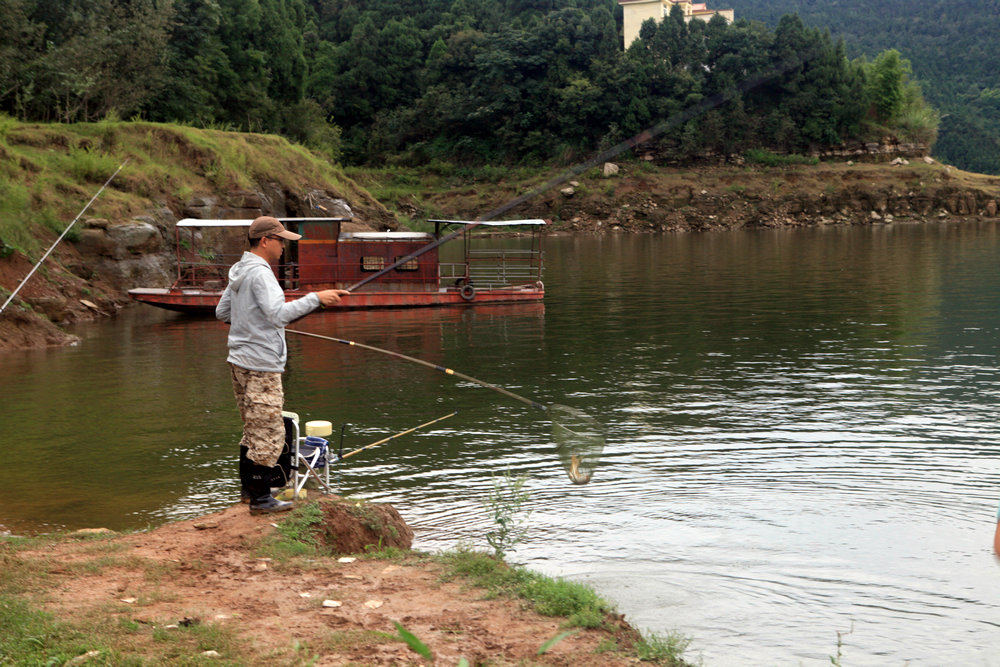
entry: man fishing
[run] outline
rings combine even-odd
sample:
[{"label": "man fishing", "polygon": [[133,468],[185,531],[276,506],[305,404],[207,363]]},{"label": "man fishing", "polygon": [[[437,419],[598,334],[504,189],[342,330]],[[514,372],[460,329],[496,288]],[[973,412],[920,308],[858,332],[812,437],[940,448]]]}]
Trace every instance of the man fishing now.
[{"label": "man fishing", "polygon": [[282,374],[287,358],[284,326],[320,307],[336,305],[349,292],[338,289],[328,289],[312,293],[288,303],[271,267],[279,261],[287,242],[299,240],[302,236],[286,230],[279,220],[270,216],[260,216],[253,221],[248,232],[250,249],[229,269],[229,281],[216,309],[216,317],[230,324],[228,347],[234,393],[243,423],[240,460],[241,497],[249,499],[250,514],[279,512],[291,509],[294,504],[274,499],[270,494],[272,470],[277,463],[285,442],[285,430],[282,416],[283,400]]}]

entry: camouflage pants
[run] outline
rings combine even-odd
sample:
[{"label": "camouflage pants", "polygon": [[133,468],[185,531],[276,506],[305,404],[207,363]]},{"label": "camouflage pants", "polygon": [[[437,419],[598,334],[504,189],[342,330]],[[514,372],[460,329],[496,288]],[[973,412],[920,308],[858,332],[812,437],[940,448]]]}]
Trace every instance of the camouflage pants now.
[{"label": "camouflage pants", "polygon": [[272,467],[276,464],[284,445],[285,429],[282,416],[283,398],[283,391],[280,373],[247,370],[230,363],[235,397],[244,426],[240,445],[248,448],[247,457],[258,465]]}]

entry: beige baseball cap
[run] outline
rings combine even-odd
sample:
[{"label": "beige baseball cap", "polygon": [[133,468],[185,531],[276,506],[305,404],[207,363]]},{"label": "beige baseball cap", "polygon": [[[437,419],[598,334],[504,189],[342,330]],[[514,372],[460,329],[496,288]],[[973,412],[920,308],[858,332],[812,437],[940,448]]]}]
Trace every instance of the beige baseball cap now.
[{"label": "beige baseball cap", "polygon": [[282,224],[277,218],[270,216],[260,216],[254,220],[250,226],[248,233],[248,238],[255,239],[271,236],[276,236],[293,241],[301,239],[301,235],[286,230]]}]

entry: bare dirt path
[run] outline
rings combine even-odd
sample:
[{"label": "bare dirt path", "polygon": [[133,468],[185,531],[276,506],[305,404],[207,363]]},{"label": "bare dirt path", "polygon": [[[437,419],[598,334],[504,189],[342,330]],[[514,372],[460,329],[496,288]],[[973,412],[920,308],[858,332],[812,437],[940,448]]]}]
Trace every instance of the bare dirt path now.
[{"label": "bare dirt path", "polygon": [[[637,665],[638,659],[609,651],[606,647],[631,642],[637,635],[619,616],[607,619],[614,630],[582,630],[558,642],[542,656],[537,653],[544,642],[565,631],[563,619],[540,616],[517,599],[484,599],[484,591],[456,581],[442,581],[442,565],[418,554],[390,559],[324,557],[293,564],[259,557],[258,544],[275,529],[273,516],[251,516],[244,504],[211,515],[165,525],[148,532],[83,540],[63,540],[19,555],[47,566],[51,584],[44,607],[58,618],[75,618],[100,612],[150,629],[147,641],[155,641],[155,634],[186,624],[217,624],[236,633],[245,653],[260,657],[260,664],[371,665],[412,665],[428,663],[405,644],[386,635],[396,635],[396,621],[430,647],[437,665],[456,665],[463,657],[471,665]],[[100,553],[107,554],[99,567],[89,566]]]}]

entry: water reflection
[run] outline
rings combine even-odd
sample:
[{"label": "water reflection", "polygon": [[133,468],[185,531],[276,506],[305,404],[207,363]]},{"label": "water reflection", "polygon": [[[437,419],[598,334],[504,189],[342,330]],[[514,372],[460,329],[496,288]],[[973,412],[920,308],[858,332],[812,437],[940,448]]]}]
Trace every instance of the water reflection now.
[{"label": "water reflection", "polygon": [[[286,401],[304,418],[349,422],[344,449],[355,448],[457,409],[457,417],[349,460],[334,477],[342,491],[397,503],[426,549],[448,548],[463,538],[481,545],[491,522],[482,504],[495,473],[526,473],[535,500],[529,537],[513,557],[543,571],[589,581],[644,629],[684,631],[709,664],[828,664],[843,630],[845,664],[994,664],[1000,618],[999,568],[989,548],[999,485],[998,254],[997,226],[983,223],[640,237],[556,238],[547,242],[546,305],[321,315],[300,321],[300,328],[398,351],[454,368],[544,403],[562,403],[583,410],[608,427],[607,447],[591,484],[572,486],[563,472],[545,415],[480,387],[391,358],[319,340],[292,337]],[[236,500],[234,449],[240,431],[225,364],[225,328],[216,323],[137,309],[89,333],[78,348],[2,356],[6,467],[0,474],[1,523],[20,531],[60,526],[135,527],[226,506]]]}]

